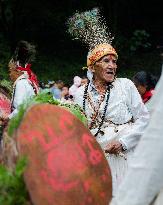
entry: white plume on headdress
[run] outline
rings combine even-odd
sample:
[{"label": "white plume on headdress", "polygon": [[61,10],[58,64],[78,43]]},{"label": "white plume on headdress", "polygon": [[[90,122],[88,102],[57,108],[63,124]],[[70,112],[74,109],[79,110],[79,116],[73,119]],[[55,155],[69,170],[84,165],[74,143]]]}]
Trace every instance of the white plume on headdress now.
[{"label": "white plume on headdress", "polygon": [[75,39],[79,39],[80,40],[88,46],[90,50],[94,47],[99,44],[107,43],[111,44],[113,39],[113,38],[110,33],[105,20],[100,14],[100,12],[98,8],[94,8],[94,9],[87,11],[81,13],[77,12],[71,17],[68,19],[67,23],[68,27],[68,31]]}]

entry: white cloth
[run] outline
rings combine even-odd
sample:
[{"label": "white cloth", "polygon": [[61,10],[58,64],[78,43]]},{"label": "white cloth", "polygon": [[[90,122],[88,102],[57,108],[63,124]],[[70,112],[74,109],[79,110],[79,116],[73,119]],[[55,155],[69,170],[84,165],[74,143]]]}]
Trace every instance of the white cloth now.
[{"label": "white cloth", "polygon": [[69,89],[69,94],[73,96],[75,95],[78,89],[78,87],[74,85],[72,85]]},{"label": "white cloth", "polygon": [[153,97],[152,95],[151,99],[150,99],[145,103],[145,107],[146,106],[148,111],[149,111],[150,114],[152,110],[152,102],[151,101]]},{"label": "white cloth", "polygon": [[14,109],[10,115],[9,114],[9,119],[10,119],[15,116],[18,112],[19,106],[25,101],[35,95],[33,88],[30,82],[26,77],[24,74],[22,75],[15,81],[14,86],[14,90],[12,102],[12,107],[13,105]]},{"label": "white cloth", "polygon": [[159,196],[154,204],[161,205],[163,204],[163,192],[160,192],[163,188],[163,119],[162,121],[163,115],[163,96],[162,92],[163,88],[163,73],[156,87],[156,92],[152,99],[153,106],[151,118],[148,126],[138,145],[134,155],[134,159],[130,165],[128,172],[125,178],[118,191],[116,196],[111,203],[111,205],[150,205],[154,199],[160,193]]},{"label": "white cloth", "polygon": [[79,76],[75,76],[73,81],[74,81],[73,85],[69,88],[69,95],[72,95],[74,98],[74,96],[76,93],[81,84],[81,78]]},{"label": "white cloth", "polygon": [[93,78],[93,74],[89,68],[87,70],[87,77],[91,82]]},{"label": "white cloth", "polygon": [[[111,140],[116,139],[120,141],[127,149],[125,153],[127,160],[119,156],[105,154],[111,169],[113,181],[113,195],[114,195],[126,172],[129,163],[132,158],[133,149],[137,144],[147,125],[149,117],[149,114],[134,84],[129,79],[123,78],[117,78],[113,84],[113,88],[111,88],[109,101],[106,113],[105,120],[101,129],[104,133],[104,135],[99,134],[96,138],[104,151],[106,146]],[[75,96],[75,102],[79,104],[82,108],[83,104],[83,100],[84,86],[83,86],[78,89],[78,91]],[[98,93],[92,83],[88,86],[88,90],[92,95],[94,100],[93,104],[96,105],[100,97]],[[86,113],[89,124],[91,121],[91,116],[93,112],[89,103],[86,100]],[[106,95],[105,98],[99,109],[99,122],[101,121],[101,117],[103,113],[106,101]],[[98,125],[97,128],[91,130],[92,134],[96,133],[98,129]],[[128,123],[133,117],[135,123]],[[115,124],[121,124],[117,126]],[[115,130],[118,129],[118,132]],[[108,121],[114,122],[112,123]]]}]

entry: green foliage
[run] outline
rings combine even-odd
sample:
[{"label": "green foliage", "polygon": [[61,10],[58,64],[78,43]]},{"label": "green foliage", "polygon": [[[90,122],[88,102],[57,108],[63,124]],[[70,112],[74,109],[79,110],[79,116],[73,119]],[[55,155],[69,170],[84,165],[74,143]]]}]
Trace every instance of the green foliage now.
[{"label": "green foliage", "polygon": [[78,104],[76,104],[68,102],[61,102],[60,100],[54,99],[52,95],[48,93],[41,93],[35,97],[34,98],[32,103],[49,103],[51,104],[60,106],[67,109],[68,110],[73,114],[81,121],[86,125],[87,121],[87,120],[82,110]]},{"label": "green foliage", "polygon": [[73,114],[82,122],[86,125],[87,125],[87,120],[82,110],[79,105],[72,103],[64,103],[59,100],[53,98],[52,94],[41,92],[36,96],[35,96],[29,100],[25,102],[19,107],[19,111],[16,116],[11,119],[9,123],[8,130],[9,137],[10,136],[12,136],[13,132],[18,128],[21,121],[27,109],[31,106],[35,104],[42,103],[47,103],[60,106],[67,109],[68,110]]},{"label": "green foliage", "polygon": [[39,103],[48,103],[56,105],[59,105],[60,103],[60,101],[56,99],[53,99],[53,96],[49,93],[40,92],[37,96],[36,96],[29,102],[30,104]]},{"label": "green foliage", "polygon": [[7,65],[9,61],[10,57],[10,50],[8,44],[2,36],[0,33],[0,78],[3,79],[8,79],[8,67]]},{"label": "green foliage", "polygon": [[87,126],[87,119],[83,111],[79,105],[77,104],[75,104],[71,103],[73,104],[67,103],[60,103],[60,107],[61,106],[67,109],[68,110],[77,117],[80,121],[84,123],[85,126]]},{"label": "green foliage", "polygon": [[11,82],[5,79],[4,79],[0,81],[0,87],[3,88],[8,92],[9,96],[13,95],[12,94],[12,86]]},{"label": "green foliage", "polygon": [[133,53],[134,52],[141,48],[147,49],[150,48],[151,45],[148,41],[148,39],[150,35],[144,30],[135,30],[133,33],[133,35],[130,40],[130,49]]},{"label": "green foliage", "polygon": [[15,169],[12,171],[7,168],[3,165],[0,165],[0,204],[3,205],[25,205],[28,199],[28,193],[25,187],[24,179],[23,178],[23,174],[27,164],[27,162],[26,158],[23,158],[17,161]]},{"label": "green foliage", "polygon": [[[75,75],[82,75],[83,72],[82,67],[86,65],[86,59],[87,51],[86,51],[82,53],[79,52],[74,50],[70,51],[64,51],[63,49],[63,54],[61,55],[55,55],[55,54],[49,56],[39,55],[36,61],[33,65],[32,67],[35,72],[38,76],[38,79],[43,82],[47,82],[49,80],[54,80],[54,81],[58,80],[62,80],[66,83],[71,84]],[[53,55],[54,55],[56,56],[54,57]]]},{"label": "green foliage", "polygon": [[161,61],[159,53],[154,47],[154,45],[151,45],[149,41],[149,34],[144,30],[136,30],[130,38],[126,38],[125,36],[121,35],[116,38],[115,46],[119,56],[118,63],[118,67],[117,71],[118,73],[118,77],[126,77],[132,79],[133,75],[137,72],[141,70],[144,70],[148,72],[152,72],[154,75],[159,76],[161,72]]},{"label": "green foliage", "polygon": [[15,129],[17,129],[19,125],[21,120],[23,117],[27,107],[27,103],[24,104],[19,107],[19,111],[16,116],[12,118],[9,122],[8,131],[9,136],[13,136],[12,135]]}]

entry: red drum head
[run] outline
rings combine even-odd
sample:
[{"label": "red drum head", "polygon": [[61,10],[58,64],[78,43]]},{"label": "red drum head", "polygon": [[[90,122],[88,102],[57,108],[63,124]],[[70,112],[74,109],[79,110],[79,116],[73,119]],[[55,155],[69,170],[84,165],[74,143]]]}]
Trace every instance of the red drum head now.
[{"label": "red drum head", "polygon": [[42,104],[31,107],[25,115],[17,131],[17,136],[18,148],[20,155],[26,155],[28,158],[28,164],[25,173],[25,182],[32,201],[34,205],[108,205],[112,194],[112,184],[109,166],[99,145],[89,131],[73,114],[61,107],[47,104]]}]

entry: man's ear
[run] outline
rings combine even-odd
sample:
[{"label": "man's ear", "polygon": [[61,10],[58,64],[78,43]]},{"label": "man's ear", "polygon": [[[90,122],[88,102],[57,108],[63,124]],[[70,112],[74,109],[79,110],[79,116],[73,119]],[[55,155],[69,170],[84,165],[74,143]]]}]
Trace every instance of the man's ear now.
[{"label": "man's ear", "polygon": [[88,68],[90,69],[93,74],[95,71],[95,66],[94,65],[90,65]]}]

